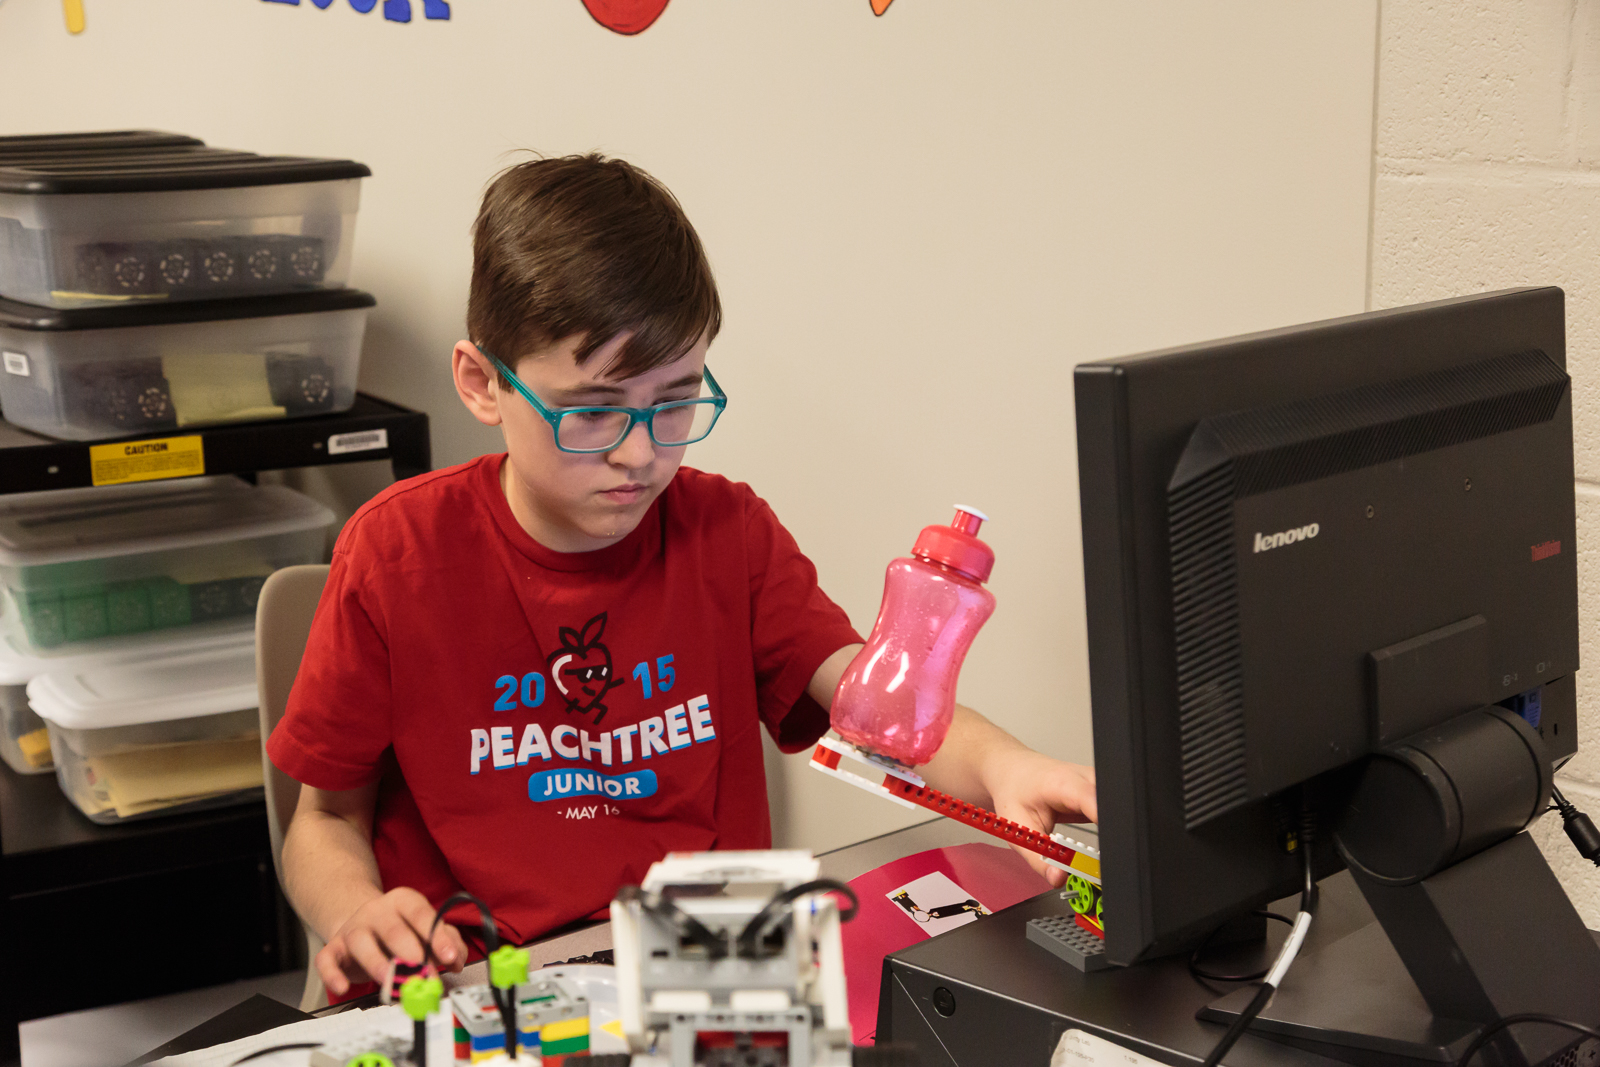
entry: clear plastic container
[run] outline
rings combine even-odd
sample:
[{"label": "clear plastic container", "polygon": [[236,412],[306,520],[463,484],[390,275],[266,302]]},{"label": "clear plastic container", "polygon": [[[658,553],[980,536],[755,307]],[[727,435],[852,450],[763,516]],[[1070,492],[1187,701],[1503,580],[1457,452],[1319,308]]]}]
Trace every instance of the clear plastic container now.
[{"label": "clear plastic container", "polygon": [[349,290],[141,307],[48,310],[0,299],[0,411],[10,423],[48,436],[76,440],[180,429],[232,421],[311,416],[347,410],[353,403],[367,312],[376,302],[367,293]]},{"label": "clear plastic container", "polygon": [[353,161],[265,156],[182,146],[131,146],[122,154],[74,151],[33,159],[15,149],[9,162],[0,144],[0,295],[31,304],[54,307],[194,299],[343,287],[348,278],[361,179],[371,172]]},{"label": "clear plastic container", "polygon": [[274,569],[321,560],[326,527],[333,521],[332,511],[308,497],[282,486],[252,486],[229,476],[0,496],[0,584],[5,588],[0,610],[5,639],[24,655],[80,654],[149,645],[179,630],[250,629],[261,584]]},{"label": "clear plastic container", "polygon": [[32,708],[46,723],[63,793],[91,820],[105,824],[247,802],[263,795],[253,634],[244,631],[227,640],[206,641],[131,660],[82,660],[36,677],[27,687]]},{"label": "clear plastic container", "polygon": [[22,774],[48,773],[54,769],[46,726],[32,710],[27,700],[25,684],[0,684],[0,758],[15,771]]}]

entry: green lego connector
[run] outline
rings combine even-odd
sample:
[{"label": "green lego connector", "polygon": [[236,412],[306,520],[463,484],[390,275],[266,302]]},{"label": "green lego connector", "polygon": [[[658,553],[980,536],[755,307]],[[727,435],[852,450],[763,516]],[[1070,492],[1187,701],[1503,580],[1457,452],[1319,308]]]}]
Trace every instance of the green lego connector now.
[{"label": "green lego connector", "polygon": [[489,964],[491,984],[503,990],[528,981],[530,957],[528,951],[503,944],[489,956]]},{"label": "green lego connector", "polygon": [[436,976],[428,977],[413,975],[403,983],[400,993],[400,1001],[403,1011],[414,1021],[422,1021],[429,1015],[438,1011],[443,994],[442,980]]}]

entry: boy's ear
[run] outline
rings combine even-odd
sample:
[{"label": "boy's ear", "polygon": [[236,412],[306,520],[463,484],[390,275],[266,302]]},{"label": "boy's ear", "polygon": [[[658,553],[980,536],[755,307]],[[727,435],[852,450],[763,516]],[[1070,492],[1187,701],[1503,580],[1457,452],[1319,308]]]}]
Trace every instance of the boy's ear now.
[{"label": "boy's ear", "polygon": [[457,342],[452,354],[452,368],[454,384],[462,401],[475,418],[486,425],[498,426],[502,420],[499,404],[502,395],[498,387],[497,375],[485,356],[470,341],[462,340]]}]

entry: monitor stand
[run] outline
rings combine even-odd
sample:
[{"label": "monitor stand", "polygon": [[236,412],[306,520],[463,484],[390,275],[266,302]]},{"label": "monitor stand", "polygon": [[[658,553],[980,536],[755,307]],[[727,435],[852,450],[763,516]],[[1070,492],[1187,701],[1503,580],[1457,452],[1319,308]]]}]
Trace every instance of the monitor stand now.
[{"label": "monitor stand", "polygon": [[[1454,1063],[1487,1021],[1515,1013],[1538,1011],[1593,1026],[1600,1018],[1600,951],[1532,840],[1523,832],[1413,886],[1398,889],[1355,879],[1379,920],[1298,958],[1273,1001],[1252,1024],[1253,1032],[1356,1064],[1393,1063],[1394,1059]],[[1579,1040],[1581,1034],[1547,1025],[1521,1024],[1500,1038],[1484,1063],[1540,1063]],[[1255,985],[1234,992],[1201,1009],[1199,1019],[1230,1023],[1255,994]]]}]

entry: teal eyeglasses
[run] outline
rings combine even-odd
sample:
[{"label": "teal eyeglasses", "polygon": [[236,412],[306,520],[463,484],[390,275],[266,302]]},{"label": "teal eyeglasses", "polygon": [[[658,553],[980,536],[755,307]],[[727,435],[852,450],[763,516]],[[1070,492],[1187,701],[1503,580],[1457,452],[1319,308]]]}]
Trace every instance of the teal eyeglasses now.
[{"label": "teal eyeglasses", "polygon": [[583,454],[607,452],[619,447],[637,423],[645,423],[652,441],[659,447],[676,447],[696,443],[709,435],[726,406],[727,398],[708,368],[703,368],[704,381],[713,393],[711,397],[669,402],[646,408],[611,406],[592,406],[552,409],[546,406],[506,364],[480,346],[479,350],[516,390],[551,426],[557,447],[564,452]]}]

